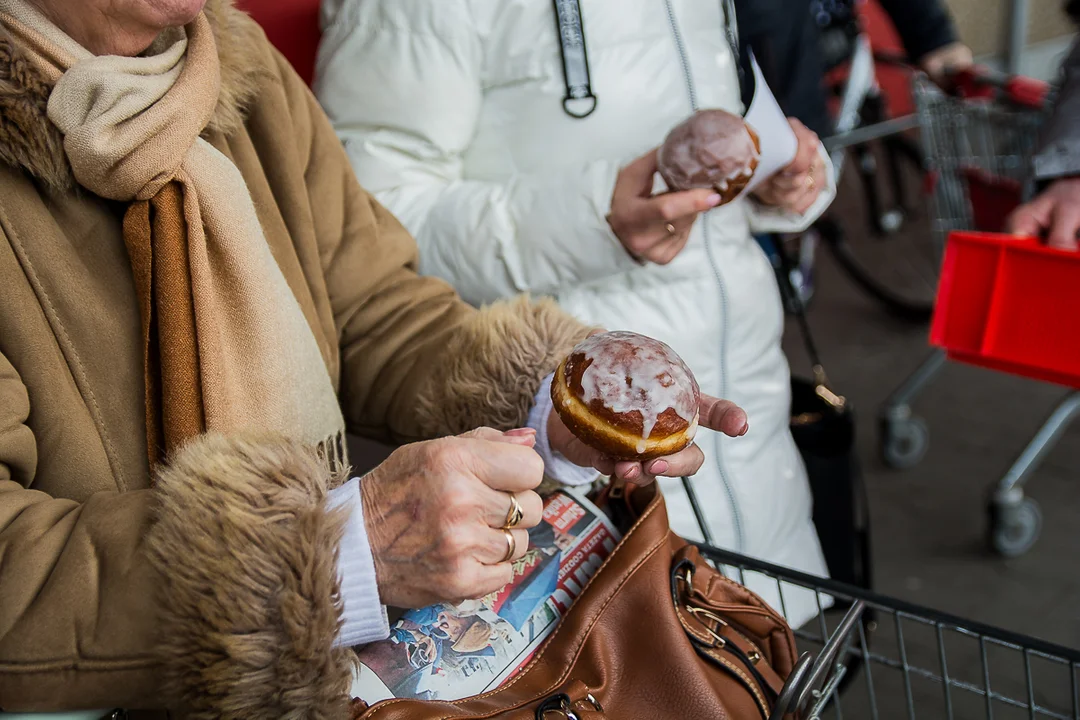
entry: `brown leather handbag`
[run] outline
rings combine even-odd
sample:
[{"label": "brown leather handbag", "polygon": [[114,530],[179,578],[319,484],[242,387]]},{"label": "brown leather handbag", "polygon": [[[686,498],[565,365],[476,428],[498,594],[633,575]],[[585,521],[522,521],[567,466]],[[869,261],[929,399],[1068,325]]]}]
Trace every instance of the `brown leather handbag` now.
[{"label": "brown leather handbag", "polygon": [[633,524],[572,606],[557,629],[522,670],[493,692],[456,701],[387,700],[368,708],[356,706],[358,716],[371,720],[412,720],[503,717],[524,720],[559,720],[728,718],[732,720],[767,720],[797,656],[794,638],[785,620],[756,595],[723,576],[703,560],[696,549],[671,532],[662,495],[653,488],[610,489],[606,507],[618,523],[620,514]]}]

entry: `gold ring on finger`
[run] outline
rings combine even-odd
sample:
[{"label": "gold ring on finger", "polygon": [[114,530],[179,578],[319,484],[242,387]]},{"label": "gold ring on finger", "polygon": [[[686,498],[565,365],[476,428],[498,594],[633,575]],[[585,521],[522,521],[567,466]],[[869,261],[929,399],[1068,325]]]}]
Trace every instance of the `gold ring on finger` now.
[{"label": "gold ring on finger", "polygon": [[523,511],[521,506],[515,495],[509,493],[510,502],[510,506],[501,529],[513,529],[523,520]]},{"label": "gold ring on finger", "polygon": [[670,222],[665,225],[666,232],[667,230],[668,235],[676,235],[676,227]]},{"label": "gold ring on finger", "polygon": [[517,548],[516,545],[516,540],[513,532],[509,529],[503,528],[502,531],[505,535],[507,542],[507,553],[500,562],[501,563],[509,562],[516,553]]}]

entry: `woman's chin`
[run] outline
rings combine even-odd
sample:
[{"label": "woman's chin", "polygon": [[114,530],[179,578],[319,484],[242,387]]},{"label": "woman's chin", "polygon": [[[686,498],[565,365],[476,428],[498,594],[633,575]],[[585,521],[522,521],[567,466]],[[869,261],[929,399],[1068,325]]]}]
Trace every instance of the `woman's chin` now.
[{"label": "woman's chin", "polygon": [[183,26],[192,21],[202,10],[208,0],[131,0],[135,3],[142,4],[147,17],[152,18],[152,23],[162,28]]}]

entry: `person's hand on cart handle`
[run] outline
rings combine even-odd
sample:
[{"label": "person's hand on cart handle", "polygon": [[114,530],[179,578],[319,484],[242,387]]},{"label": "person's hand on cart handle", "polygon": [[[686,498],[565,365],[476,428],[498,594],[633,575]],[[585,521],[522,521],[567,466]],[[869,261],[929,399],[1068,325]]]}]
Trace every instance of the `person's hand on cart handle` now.
[{"label": "person's hand on cart handle", "polygon": [[794,160],[787,166],[776,173],[754,191],[754,196],[764,204],[779,207],[801,215],[811,208],[825,186],[827,179],[827,171],[820,150],[820,141],[817,135],[795,118],[788,118],[789,123],[798,141],[798,146]]},{"label": "person's hand on cart handle", "polygon": [[654,148],[621,169],[617,176],[607,220],[612,230],[629,254],[639,262],[650,262],[661,265],[669,264],[686,245],[692,226],[699,214],[717,206],[722,198],[711,189],[698,189],[676,192],[653,194],[654,177],[657,171],[657,148]]},{"label": "person's hand on cart handle", "polygon": [[928,53],[920,59],[919,66],[930,78],[933,82],[940,86],[947,85],[952,74],[967,69],[974,64],[973,54],[970,48],[961,42],[957,41],[943,46]]},{"label": "person's hand on cart handle", "polygon": [[1074,251],[1080,249],[1077,238],[1080,227],[1080,177],[1056,179],[1041,193],[1031,201],[1017,208],[1007,219],[1007,230],[1016,235],[1039,237],[1045,237],[1048,244],[1052,247]]}]

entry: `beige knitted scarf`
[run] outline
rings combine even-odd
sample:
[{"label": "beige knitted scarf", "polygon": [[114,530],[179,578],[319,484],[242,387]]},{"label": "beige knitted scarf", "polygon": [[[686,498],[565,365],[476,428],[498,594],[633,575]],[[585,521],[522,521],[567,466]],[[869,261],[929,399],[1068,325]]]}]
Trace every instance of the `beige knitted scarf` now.
[{"label": "beige knitted scarf", "polygon": [[152,464],[187,439],[207,430],[229,433],[246,430],[282,433],[326,452],[334,463],[344,465],[343,418],[317,341],[269,248],[242,175],[229,159],[200,137],[215,111],[219,95],[220,67],[213,31],[202,13],[185,28],[167,31],[154,46],[162,51],[142,57],[94,56],[64,33],[25,0],[0,0],[0,18],[22,51],[55,84],[48,103],[48,116],[64,135],[64,147],[78,183],[98,196],[130,203],[124,218],[124,236],[132,263],[141,312],[145,362],[148,447]]}]

